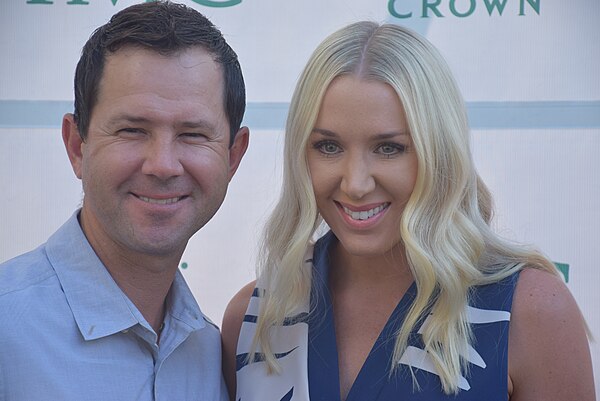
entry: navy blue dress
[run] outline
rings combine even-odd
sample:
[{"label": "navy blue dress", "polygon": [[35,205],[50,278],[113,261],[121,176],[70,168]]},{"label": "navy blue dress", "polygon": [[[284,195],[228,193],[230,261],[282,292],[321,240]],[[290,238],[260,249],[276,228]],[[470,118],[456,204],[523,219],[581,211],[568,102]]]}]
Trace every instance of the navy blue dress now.
[{"label": "navy blue dress", "polygon": [[[407,399],[418,401],[454,400],[459,401],[508,401],[507,381],[508,375],[508,332],[512,300],[518,274],[515,274],[498,283],[472,288],[467,314],[472,327],[474,340],[468,357],[470,369],[459,384],[460,390],[457,395],[447,395],[442,391],[440,379],[423,348],[419,327],[410,335],[408,347],[393,375],[389,374],[396,332],[402,324],[406,313],[416,295],[416,285],[412,285],[397,305],[375,343],[347,396],[346,401],[387,401]],[[308,317],[304,319],[288,319],[280,329],[284,331],[274,336],[285,345],[275,350],[284,369],[282,375],[267,375],[265,369],[260,367],[252,373],[245,363],[238,368],[238,391],[236,400],[285,401],[303,400],[318,401],[340,401],[338,355],[331,299],[327,284],[329,264],[328,251],[337,239],[330,231],[315,244],[312,261],[314,267],[313,286]],[[306,351],[302,350],[301,341],[292,341],[294,330],[301,330],[304,334],[298,336],[307,340]],[[239,343],[248,343],[249,333],[242,329]],[[255,321],[256,307],[253,312],[246,315],[247,321]],[[414,388],[411,367],[419,385],[419,389]],[[248,365],[262,365],[260,358]],[[250,372],[244,376],[242,367]],[[300,359],[299,363],[290,361],[294,358]],[[297,316],[307,316],[305,312]]]},{"label": "navy blue dress", "polygon": [[[471,297],[471,309],[489,317],[474,318],[478,323],[472,324],[474,342],[473,347],[480,358],[476,358],[477,364],[470,364],[466,379],[468,389],[461,389],[457,396],[443,394],[439,378],[435,373],[412,367],[421,391],[414,390],[409,364],[400,364],[394,375],[390,377],[390,363],[394,348],[394,335],[401,326],[407,311],[416,295],[416,288],[413,283],[396,307],[374,345],[347,396],[346,401],[379,401],[398,400],[410,395],[410,400],[434,401],[439,400],[466,400],[506,401],[508,397],[508,331],[511,306],[517,276],[516,274],[498,283],[474,288]],[[313,257],[314,271],[314,293],[311,299],[311,316],[309,320],[308,367],[310,401],[340,401],[338,358],[332,306],[327,283],[329,265],[328,250],[335,238],[331,232],[316,243]],[[422,350],[423,346],[418,329],[409,338],[409,346]]]}]

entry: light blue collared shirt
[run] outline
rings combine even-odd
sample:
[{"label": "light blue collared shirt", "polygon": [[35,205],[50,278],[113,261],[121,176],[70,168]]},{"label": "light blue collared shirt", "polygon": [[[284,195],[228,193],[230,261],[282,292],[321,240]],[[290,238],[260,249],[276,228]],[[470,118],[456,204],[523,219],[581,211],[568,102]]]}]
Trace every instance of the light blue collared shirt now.
[{"label": "light blue collared shirt", "polygon": [[170,290],[160,346],[156,344],[157,335],[138,310],[117,285],[96,255],[82,232],[76,213],[44,244],[35,250],[0,264],[0,401],[82,401],[174,400],[224,401],[228,399],[221,372],[221,350],[219,330],[204,317],[179,271]]}]

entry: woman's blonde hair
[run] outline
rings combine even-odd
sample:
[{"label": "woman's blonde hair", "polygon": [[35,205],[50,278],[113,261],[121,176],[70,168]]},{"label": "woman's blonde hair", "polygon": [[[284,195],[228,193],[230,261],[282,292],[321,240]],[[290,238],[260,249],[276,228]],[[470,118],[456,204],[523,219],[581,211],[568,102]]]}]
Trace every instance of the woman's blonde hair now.
[{"label": "woman's blonde hair", "polygon": [[439,52],[425,39],[405,28],[396,25],[359,22],[342,28],[324,40],[313,53],[300,78],[292,99],[285,132],[283,187],[279,201],[266,226],[258,272],[259,280],[267,289],[257,325],[254,347],[260,346],[265,355],[270,373],[279,369],[269,344],[269,328],[282,323],[284,317],[306,302],[310,295],[312,271],[304,261],[305,251],[321,221],[317,208],[306,160],[307,141],[316,121],[324,93],[333,79],[342,75],[353,75],[363,79],[387,83],[396,91],[403,106],[418,162],[418,174],[413,192],[404,210],[399,230],[405,246],[407,259],[417,287],[417,295],[397,336],[391,371],[397,366],[411,332],[427,313],[431,313],[429,322],[422,330],[423,342],[440,376],[444,392],[449,394],[458,392],[458,379],[467,369],[465,356],[471,340],[471,330],[465,316],[470,287],[499,281],[526,266],[556,272],[554,265],[538,252],[503,240],[491,230],[492,204],[490,193],[476,172],[470,150],[469,131],[464,103],[450,71]]}]

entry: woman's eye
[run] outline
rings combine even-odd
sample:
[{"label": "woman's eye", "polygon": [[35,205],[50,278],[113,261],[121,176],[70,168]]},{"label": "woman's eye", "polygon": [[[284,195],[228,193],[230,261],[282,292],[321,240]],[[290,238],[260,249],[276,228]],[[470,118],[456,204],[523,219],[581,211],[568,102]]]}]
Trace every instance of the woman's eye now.
[{"label": "woman's eye", "polygon": [[389,156],[394,155],[399,153],[403,153],[406,149],[405,145],[398,144],[394,143],[386,143],[381,145],[377,148],[377,152],[383,154],[381,155]]},{"label": "woman's eye", "polygon": [[330,141],[320,141],[322,142],[318,142],[314,145],[315,149],[316,149],[323,153],[327,155],[333,155],[339,153],[341,150],[339,146],[335,143]]}]

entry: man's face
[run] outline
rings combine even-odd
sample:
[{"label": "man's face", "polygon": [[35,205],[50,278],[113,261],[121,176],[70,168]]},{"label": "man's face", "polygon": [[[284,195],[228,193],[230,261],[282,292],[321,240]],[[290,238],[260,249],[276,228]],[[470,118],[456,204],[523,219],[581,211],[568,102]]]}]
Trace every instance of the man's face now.
[{"label": "man's face", "polygon": [[83,181],[84,199],[81,217],[85,234],[96,251],[117,252],[124,258],[136,258],[140,255],[171,256],[180,257],[189,238],[214,215],[222,203],[228,185],[247,147],[248,133],[246,129],[240,130],[233,145],[229,148],[229,127],[223,106],[223,79],[220,67],[207,52],[200,48],[192,48],[171,56],[164,56],[146,49],[126,47],[108,56],[100,84],[97,102],[92,112],[87,141],[78,143],[74,131],[72,117],[66,116],[63,125],[63,135],[75,173]]}]

